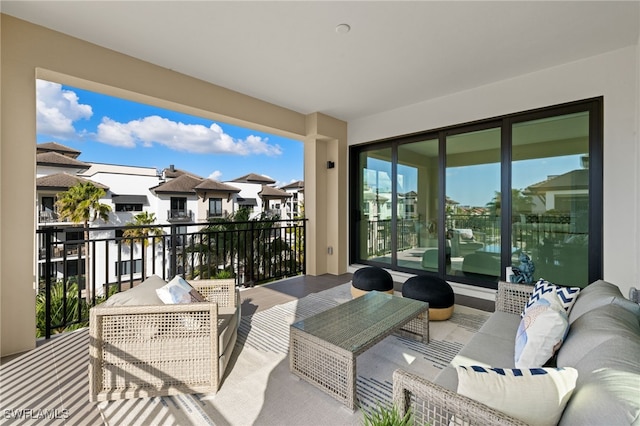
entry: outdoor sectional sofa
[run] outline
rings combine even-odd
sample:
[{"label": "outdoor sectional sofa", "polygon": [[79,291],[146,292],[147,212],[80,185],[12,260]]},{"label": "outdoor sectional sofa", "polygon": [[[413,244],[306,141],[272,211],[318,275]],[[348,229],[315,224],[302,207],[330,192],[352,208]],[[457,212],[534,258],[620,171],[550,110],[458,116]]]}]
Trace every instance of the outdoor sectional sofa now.
[{"label": "outdoor sectional sofa", "polygon": [[112,296],[105,302],[90,310],[90,335],[89,398],[91,402],[109,400],[172,395],[183,393],[208,393],[217,391],[230,358],[235,344],[240,317],[240,298],[233,279],[217,280],[196,280],[188,283],[205,298],[206,302],[166,304],[159,298],[156,291],[169,284],[157,276],[151,276],[138,286]]},{"label": "outdoor sectional sofa", "polygon": [[[543,415],[558,408],[557,423],[561,425],[640,425],[640,305],[623,297],[618,287],[600,279],[581,290],[567,315],[569,328],[562,344],[551,362],[562,371],[576,371],[575,387],[566,396],[565,405],[551,408],[541,404],[542,394],[530,399],[526,395],[528,390],[517,384],[504,390],[507,395],[517,399],[514,405],[523,405]],[[417,424],[444,425],[519,425],[538,422],[523,422],[521,417],[507,414],[478,401],[483,398],[498,398],[489,385],[480,390],[478,399],[460,395],[458,375],[463,365],[480,365],[505,374],[502,369],[515,369],[514,363],[516,334],[521,320],[521,313],[533,290],[533,285],[500,282],[496,300],[496,310],[458,355],[432,382],[402,370],[395,370],[393,380],[394,402],[401,412],[412,409]]]}]

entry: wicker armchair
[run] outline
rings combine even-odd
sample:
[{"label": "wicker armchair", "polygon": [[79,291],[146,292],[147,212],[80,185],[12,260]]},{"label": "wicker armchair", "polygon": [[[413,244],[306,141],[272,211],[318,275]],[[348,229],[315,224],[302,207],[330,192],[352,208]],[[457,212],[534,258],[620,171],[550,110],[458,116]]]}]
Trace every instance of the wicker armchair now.
[{"label": "wicker armchair", "polygon": [[192,281],[191,285],[199,291],[209,301],[201,303],[162,305],[114,306],[98,305],[90,310],[90,334],[89,399],[93,402],[98,401],[170,395],[185,393],[204,393],[217,391],[235,343],[240,313],[239,294],[235,288],[235,283],[233,279]]},{"label": "wicker armchair", "polygon": [[[411,409],[415,424],[428,424],[432,426],[449,425],[527,425],[521,421],[467,397],[463,396],[420,377],[402,370],[396,370],[393,375],[393,394],[394,404],[399,410],[402,415]],[[519,314],[528,300],[533,290],[532,285],[499,282],[496,298],[496,311]]]}]

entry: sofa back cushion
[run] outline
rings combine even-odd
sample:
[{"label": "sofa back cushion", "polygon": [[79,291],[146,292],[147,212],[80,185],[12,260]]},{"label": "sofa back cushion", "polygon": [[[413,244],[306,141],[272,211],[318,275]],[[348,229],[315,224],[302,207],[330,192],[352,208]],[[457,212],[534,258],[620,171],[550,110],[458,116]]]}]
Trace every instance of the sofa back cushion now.
[{"label": "sofa back cushion", "polygon": [[574,425],[578,426],[591,425],[640,425],[640,369],[638,355],[640,351],[640,343],[638,339],[631,341],[621,337],[617,337],[599,345],[582,358],[576,366],[579,376],[573,395],[566,407],[560,422],[560,426]]},{"label": "sofa back cushion", "polygon": [[145,280],[140,284],[130,289],[113,295],[106,300],[102,305],[107,306],[144,305],[162,305],[163,303],[161,299],[157,296],[156,290],[167,284],[163,279],[156,275],[152,275]]},{"label": "sofa back cushion", "polygon": [[608,303],[584,312],[575,319],[565,342],[558,352],[557,363],[558,367],[574,367],[578,372],[578,378],[573,395],[566,408],[559,425],[601,425],[605,424],[626,425],[638,424],[640,420],[640,317],[614,301],[617,297],[607,283],[597,285],[595,293],[587,293],[586,302],[592,307],[598,304],[594,295],[599,293],[601,302],[606,299]]},{"label": "sofa back cushion", "polygon": [[618,305],[640,316],[640,306],[624,297],[617,286],[603,280],[598,280],[582,289],[569,314],[569,322],[572,323],[585,313],[604,305],[613,304]]},{"label": "sofa back cushion", "polygon": [[[610,305],[602,306],[582,315],[571,324],[570,330],[562,346],[557,353],[557,365],[563,367],[575,367],[583,357],[598,347],[613,339],[621,338],[631,341],[640,339],[640,327],[639,318],[631,312],[617,305]],[[615,357],[610,351],[605,349],[605,351]]]}]

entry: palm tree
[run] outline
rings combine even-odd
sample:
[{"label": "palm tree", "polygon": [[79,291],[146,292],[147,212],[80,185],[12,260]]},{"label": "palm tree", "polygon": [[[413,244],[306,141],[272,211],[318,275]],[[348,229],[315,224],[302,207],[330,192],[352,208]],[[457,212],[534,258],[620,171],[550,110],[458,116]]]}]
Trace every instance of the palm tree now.
[{"label": "palm tree", "polygon": [[136,243],[142,243],[144,247],[148,247],[150,236],[154,236],[154,241],[160,240],[160,236],[164,234],[160,227],[155,227],[149,226],[154,224],[156,219],[155,214],[144,211],[134,216],[133,221],[127,222],[126,226],[130,228],[124,229],[123,236],[126,238],[132,238],[132,241]]},{"label": "palm tree", "polygon": [[[512,213],[526,213],[531,212],[533,202],[530,196],[524,194],[524,190],[518,189],[512,189]],[[485,205],[488,208],[492,215],[500,216],[501,206],[501,192],[495,190],[495,194],[490,202]]]},{"label": "palm tree", "polygon": [[87,301],[90,302],[93,296],[92,287],[89,278],[90,259],[89,258],[89,223],[94,221],[99,218],[105,221],[108,221],[108,215],[111,210],[110,206],[106,204],[100,203],[100,199],[106,195],[105,190],[96,186],[91,182],[80,182],[63,192],[58,194],[56,204],[60,219],[67,219],[72,222],[82,224],[84,229],[85,255],[85,288]]}]

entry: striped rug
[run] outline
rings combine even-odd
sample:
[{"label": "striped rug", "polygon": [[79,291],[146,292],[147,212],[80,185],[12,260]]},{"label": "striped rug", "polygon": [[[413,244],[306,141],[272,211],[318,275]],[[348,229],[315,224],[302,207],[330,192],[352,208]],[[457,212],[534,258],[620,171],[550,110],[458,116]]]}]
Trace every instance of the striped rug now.
[{"label": "striped rug", "polygon": [[[99,407],[107,424],[149,424],[150,419],[156,424],[232,425],[362,425],[362,411],[351,412],[332,398],[308,383],[298,379],[289,372],[288,356],[289,326],[294,322],[308,317],[351,299],[349,283],[340,286],[265,310],[242,318],[236,348],[221,389],[214,395],[186,395],[138,400],[101,403]],[[457,305],[450,321],[430,322],[430,342],[425,344],[399,336],[390,336],[360,356],[357,362],[357,394],[361,407],[367,408],[392,401],[392,372],[399,367],[431,380],[444,368],[485,321],[489,313]]]}]

